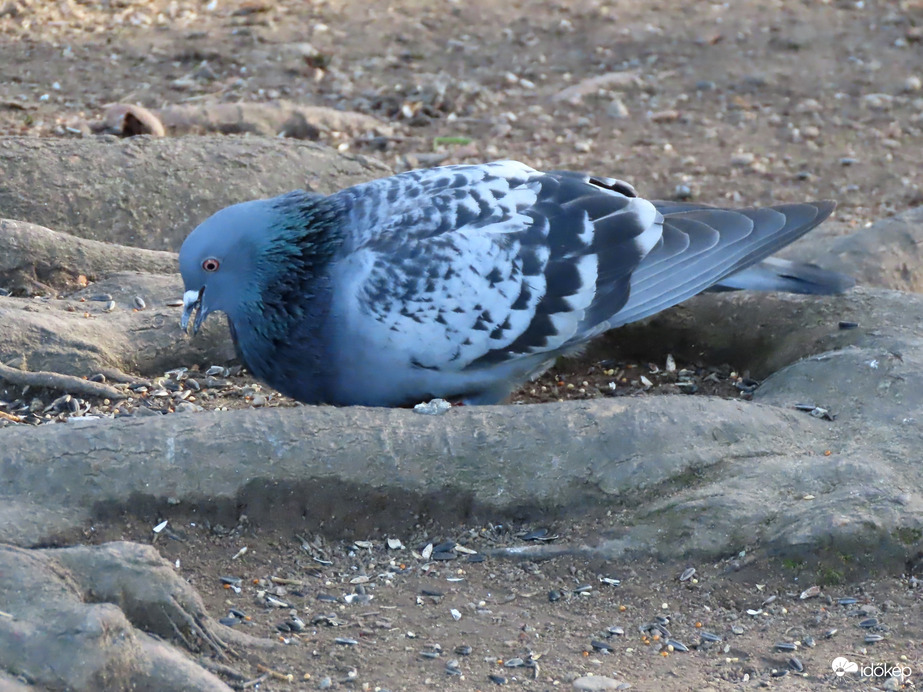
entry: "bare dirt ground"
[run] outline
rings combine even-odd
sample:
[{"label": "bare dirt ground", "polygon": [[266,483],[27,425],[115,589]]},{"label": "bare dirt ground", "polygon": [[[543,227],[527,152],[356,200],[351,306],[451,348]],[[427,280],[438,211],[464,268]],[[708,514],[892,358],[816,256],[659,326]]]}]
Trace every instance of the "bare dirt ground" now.
[{"label": "bare dirt ground", "polygon": [[[511,157],[541,168],[573,168],[627,179],[645,196],[739,205],[833,198],[840,204],[831,232],[844,233],[922,202],[920,162],[923,139],[923,4],[917,1],[793,2],[746,0],[731,3],[635,2],[316,2],[252,0],[6,0],[0,3],[0,134],[76,137],[111,103],[169,104],[286,100],[368,113],[395,126],[393,138],[325,132],[322,139],[339,150],[379,157],[395,168]],[[880,687],[889,690],[911,685],[923,666],[923,591],[909,564],[905,575],[855,575],[845,554],[842,569],[823,569],[767,558],[731,556],[680,582],[686,564],[592,564],[578,554],[522,563],[490,555],[499,546],[535,545],[521,533],[541,527],[560,535],[549,546],[575,544],[604,532],[615,516],[547,527],[509,525],[452,527],[408,526],[399,549],[387,549],[384,535],[322,540],[323,527],[299,527],[297,518],[280,518],[281,529],[207,526],[191,517],[173,517],[155,545],[203,595],[215,616],[227,616],[249,632],[286,641],[277,653],[236,661],[243,679],[225,678],[237,686],[260,678],[259,689],[489,689],[502,684],[537,690],[566,688],[577,675],[597,674],[643,689]],[[596,352],[576,366],[568,363],[520,393],[519,400],[607,395],[610,380],[620,393],[644,390],[640,375],[659,382],[644,364],[628,369]],[[125,517],[100,523],[81,540],[152,540],[151,527],[166,517]],[[859,664],[889,662],[913,669],[910,681],[835,676],[830,662],[841,655]],[[697,384],[734,397],[749,385],[727,366],[695,373]],[[454,541],[489,557],[480,563],[458,549],[424,557],[425,545]],[[200,398],[211,407],[242,401],[238,395]],[[672,392],[679,374],[657,373]],[[722,642],[703,642],[702,631],[721,636]],[[821,594],[801,599],[802,591],[816,585]],[[664,625],[669,635],[639,626]]]}]

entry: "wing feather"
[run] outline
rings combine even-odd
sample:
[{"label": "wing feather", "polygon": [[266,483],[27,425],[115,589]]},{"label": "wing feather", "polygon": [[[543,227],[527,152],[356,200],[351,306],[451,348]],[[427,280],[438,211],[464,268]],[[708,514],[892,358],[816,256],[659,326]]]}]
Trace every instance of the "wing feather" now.
[{"label": "wing feather", "polygon": [[571,174],[541,173],[514,161],[476,166],[456,166],[410,172],[347,190],[350,224],[338,285],[345,286],[352,305],[342,313],[354,316],[352,329],[385,349],[406,354],[408,360],[420,368],[455,371],[492,365],[520,357],[552,353],[584,340],[600,314],[613,315],[628,299],[628,278],[661,236],[661,218],[651,203],[635,197],[632,188],[618,181]]}]

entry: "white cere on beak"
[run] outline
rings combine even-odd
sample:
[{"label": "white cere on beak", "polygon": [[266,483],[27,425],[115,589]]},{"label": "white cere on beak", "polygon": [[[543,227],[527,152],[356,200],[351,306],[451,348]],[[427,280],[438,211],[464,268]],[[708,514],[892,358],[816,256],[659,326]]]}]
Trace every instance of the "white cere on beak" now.
[{"label": "white cere on beak", "polygon": [[181,320],[181,327],[185,333],[188,328],[188,324],[194,310],[200,308],[193,326],[193,335],[197,332],[200,326],[204,315],[201,309],[201,300],[203,289],[198,290],[187,290],[183,296],[183,312]]}]

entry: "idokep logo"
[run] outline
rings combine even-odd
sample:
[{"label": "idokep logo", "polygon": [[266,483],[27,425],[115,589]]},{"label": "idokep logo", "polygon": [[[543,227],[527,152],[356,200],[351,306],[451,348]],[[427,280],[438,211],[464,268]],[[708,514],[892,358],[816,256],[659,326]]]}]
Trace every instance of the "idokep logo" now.
[{"label": "idokep logo", "polygon": [[902,681],[910,677],[912,670],[910,666],[906,665],[898,665],[887,663],[880,663],[861,665],[844,657],[837,657],[832,661],[831,666],[834,672],[838,677],[842,677],[848,673],[857,673],[863,677],[886,678],[892,677]]},{"label": "idokep logo", "polygon": [[831,665],[833,670],[838,677],[842,677],[847,673],[854,673],[859,671],[859,667],[857,663],[849,660],[844,657],[838,657],[833,660]]}]

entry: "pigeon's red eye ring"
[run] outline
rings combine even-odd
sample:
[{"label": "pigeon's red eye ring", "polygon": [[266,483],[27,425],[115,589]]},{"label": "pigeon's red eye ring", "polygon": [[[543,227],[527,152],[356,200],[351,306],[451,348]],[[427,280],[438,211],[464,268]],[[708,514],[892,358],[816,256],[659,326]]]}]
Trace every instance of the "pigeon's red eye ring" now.
[{"label": "pigeon's red eye ring", "polygon": [[202,263],[202,268],[207,272],[213,272],[218,270],[220,265],[219,261],[214,258],[207,258]]}]

